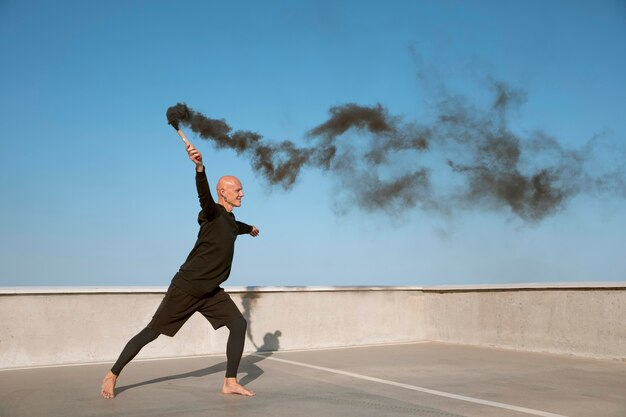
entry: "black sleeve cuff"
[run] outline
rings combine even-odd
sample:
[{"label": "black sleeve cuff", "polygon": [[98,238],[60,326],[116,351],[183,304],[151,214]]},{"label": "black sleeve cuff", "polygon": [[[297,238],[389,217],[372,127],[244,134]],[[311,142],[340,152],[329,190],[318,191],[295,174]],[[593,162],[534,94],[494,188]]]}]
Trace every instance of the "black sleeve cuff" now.
[{"label": "black sleeve cuff", "polygon": [[[202,178],[206,179],[206,169],[203,169],[204,170],[200,172],[196,171],[196,178],[198,179]],[[202,167],[204,168],[204,166]]]}]

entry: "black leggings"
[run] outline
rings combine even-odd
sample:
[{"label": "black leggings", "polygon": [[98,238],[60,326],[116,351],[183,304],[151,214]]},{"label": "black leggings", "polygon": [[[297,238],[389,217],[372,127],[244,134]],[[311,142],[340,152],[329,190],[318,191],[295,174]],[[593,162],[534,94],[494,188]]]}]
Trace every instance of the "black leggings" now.
[{"label": "black leggings", "polygon": [[227,367],[225,376],[235,378],[237,377],[237,373],[244,348],[246,331],[247,327],[247,322],[243,316],[235,319],[226,324],[226,325],[230,332],[229,335],[226,348],[227,363]]},{"label": "black leggings", "polygon": [[[227,361],[226,377],[236,377],[241,358],[243,353],[247,323],[244,317],[240,317],[226,324],[230,332],[227,343],[226,351]],[[161,334],[156,330],[146,327],[126,344],[118,359],[110,371],[114,374],[119,375],[124,367],[137,355],[144,346],[153,341]]]},{"label": "black leggings", "polygon": [[126,364],[132,360],[140,351],[144,346],[153,341],[161,334],[153,329],[146,327],[142,331],[132,338],[128,342],[121,353],[118,359],[110,371],[115,375],[119,375]]}]

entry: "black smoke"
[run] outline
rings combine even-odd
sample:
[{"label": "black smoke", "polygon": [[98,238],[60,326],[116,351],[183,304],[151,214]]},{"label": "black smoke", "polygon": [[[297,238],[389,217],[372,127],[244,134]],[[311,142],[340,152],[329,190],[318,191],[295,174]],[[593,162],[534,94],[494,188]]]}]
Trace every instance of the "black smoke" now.
[{"label": "black smoke", "polygon": [[[351,103],[330,107],[328,119],[304,134],[304,146],[291,141],[273,142],[252,131],[234,130],[225,121],[209,118],[179,103],[167,110],[168,122],[178,130],[180,123],[219,148],[231,149],[250,160],[253,168],[271,184],[291,189],[305,168],[319,169],[337,175],[341,189],[349,193],[351,202],[368,211],[383,211],[394,213],[415,207],[441,212],[450,212],[453,207],[482,208],[511,213],[526,221],[538,221],[561,210],[573,196],[586,191],[603,191],[626,195],[626,184],[623,168],[610,169],[601,174],[594,173],[586,166],[594,147],[591,143],[580,150],[566,149],[554,138],[539,130],[523,136],[513,132],[508,123],[509,113],[520,108],[525,99],[525,93],[498,82],[491,82],[492,104],[483,109],[471,105],[463,96],[446,96],[437,101],[435,118],[431,122],[409,123],[402,117],[390,115],[387,109],[380,104],[365,106]],[[437,181],[442,175],[448,181]]]}]

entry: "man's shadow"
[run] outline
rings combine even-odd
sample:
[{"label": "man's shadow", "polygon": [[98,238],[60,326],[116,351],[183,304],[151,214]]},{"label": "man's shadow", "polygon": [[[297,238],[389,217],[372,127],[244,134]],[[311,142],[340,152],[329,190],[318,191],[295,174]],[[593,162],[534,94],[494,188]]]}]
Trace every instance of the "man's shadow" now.
[{"label": "man's shadow", "polygon": [[[245,373],[245,376],[239,380],[239,383],[244,386],[254,381],[265,372],[256,364],[279,350],[279,338],[282,334],[279,329],[273,333],[265,333],[263,345],[257,346],[253,343],[257,349],[254,353],[242,358],[240,366],[240,373]],[[130,389],[142,386],[160,383],[168,381],[193,377],[202,377],[221,372],[225,373],[226,369],[226,361],[203,369],[179,374],[161,377],[150,380],[137,383],[116,388],[116,395]]]},{"label": "man's shadow", "polygon": [[255,346],[257,349],[255,353],[247,356],[242,361],[242,370],[247,374],[239,381],[242,386],[251,383],[265,372],[255,364],[273,355],[277,351],[279,350],[279,338],[282,334],[281,330],[277,330],[273,333],[266,333],[264,337],[264,343],[259,347]]}]

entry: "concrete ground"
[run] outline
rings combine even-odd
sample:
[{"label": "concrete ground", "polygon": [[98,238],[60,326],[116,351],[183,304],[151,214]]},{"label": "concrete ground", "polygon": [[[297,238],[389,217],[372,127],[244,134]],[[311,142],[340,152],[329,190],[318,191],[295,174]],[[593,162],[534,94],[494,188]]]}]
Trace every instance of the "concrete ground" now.
[{"label": "concrete ground", "polygon": [[219,394],[225,366],[224,357],[217,356],[131,362],[120,376],[115,399],[105,400],[99,397],[100,381],[111,364],[83,365],[0,371],[0,417],[87,416],[185,416],[257,416],[290,417],[306,416],[379,417],[407,416],[430,417],[519,417],[523,416],[626,417],[626,363],[426,342],[421,343],[251,355],[243,357],[239,379],[258,394],[252,398]]}]

